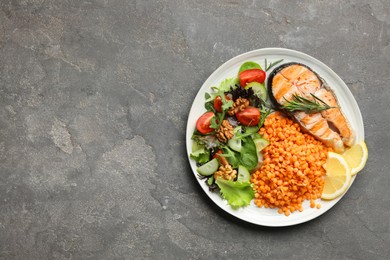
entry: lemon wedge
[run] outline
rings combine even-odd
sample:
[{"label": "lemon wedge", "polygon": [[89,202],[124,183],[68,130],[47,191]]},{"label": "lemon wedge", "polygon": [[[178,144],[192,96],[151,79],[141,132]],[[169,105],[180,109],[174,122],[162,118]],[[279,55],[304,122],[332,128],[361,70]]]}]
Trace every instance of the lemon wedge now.
[{"label": "lemon wedge", "polygon": [[348,188],[351,182],[352,177],[351,173],[351,169],[347,162],[342,155],[333,152],[329,152],[328,157],[326,163],[324,167],[326,171],[325,182],[321,198],[327,200],[331,200],[338,197],[345,192]]},{"label": "lemon wedge", "polygon": [[364,140],[362,140],[343,153],[343,156],[347,162],[351,169],[351,172],[352,176],[356,174],[363,169],[367,161],[368,157],[368,150]]}]

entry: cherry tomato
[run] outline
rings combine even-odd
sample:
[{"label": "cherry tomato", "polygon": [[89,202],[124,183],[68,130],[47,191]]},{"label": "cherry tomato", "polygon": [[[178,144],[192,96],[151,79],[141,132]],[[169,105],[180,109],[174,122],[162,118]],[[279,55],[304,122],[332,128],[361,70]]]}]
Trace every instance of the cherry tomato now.
[{"label": "cherry tomato", "polygon": [[260,120],[260,110],[257,108],[253,107],[249,107],[241,111],[236,113],[236,117],[238,121],[242,124],[246,126],[254,126],[258,124]]},{"label": "cherry tomato", "polygon": [[[222,112],[222,98],[219,96],[217,96],[214,100],[214,107],[217,112]],[[225,99],[227,100],[231,100],[231,98],[229,96],[225,95]]]},{"label": "cherry tomato", "polygon": [[262,70],[260,69],[251,69],[243,71],[239,75],[240,83],[243,88],[248,84],[246,83],[255,82],[264,83],[266,77],[266,73]]},{"label": "cherry tomato", "polygon": [[220,163],[223,165],[227,165],[228,163],[227,159],[223,156],[219,156],[219,154],[223,154],[222,150],[219,150],[211,157],[219,159]]},{"label": "cherry tomato", "polygon": [[203,115],[199,117],[196,123],[196,127],[199,132],[203,134],[207,134],[213,131],[214,131],[214,129],[210,127],[210,123],[211,119],[215,116],[213,112],[210,111],[203,114]]}]

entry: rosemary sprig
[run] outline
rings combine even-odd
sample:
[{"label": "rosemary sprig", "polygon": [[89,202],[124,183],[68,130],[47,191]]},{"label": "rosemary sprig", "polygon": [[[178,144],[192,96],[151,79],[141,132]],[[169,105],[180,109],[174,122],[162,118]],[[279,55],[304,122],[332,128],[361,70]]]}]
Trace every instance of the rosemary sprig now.
[{"label": "rosemary sprig", "polygon": [[267,59],[265,59],[265,70],[267,71],[276,65],[283,61],[283,59],[278,60],[274,62],[272,62],[269,64],[267,63]]},{"label": "rosemary sprig", "polygon": [[284,109],[290,112],[298,111],[302,111],[309,114],[314,113],[316,113],[336,107],[330,106],[320,99],[313,94],[311,92],[311,96],[315,99],[311,100],[303,97],[293,93],[292,100],[289,101],[285,99],[286,103],[282,105]]}]

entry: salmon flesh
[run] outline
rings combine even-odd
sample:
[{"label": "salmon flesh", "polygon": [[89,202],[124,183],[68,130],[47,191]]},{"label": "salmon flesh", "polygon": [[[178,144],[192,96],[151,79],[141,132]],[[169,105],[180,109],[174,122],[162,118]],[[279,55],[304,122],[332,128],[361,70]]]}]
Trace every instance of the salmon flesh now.
[{"label": "salmon flesh", "polygon": [[283,109],[283,105],[287,102],[292,100],[294,94],[309,99],[314,100],[312,94],[333,108],[316,113],[307,113],[300,111],[288,112],[293,119],[298,122],[303,129],[328,146],[333,148],[334,152],[342,153],[346,147],[352,146],[355,140],[355,136],[350,124],[345,116],[342,112],[334,92],[327,86],[325,81],[318,76],[315,72],[305,65],[297,63],[287,63],[275,68],[268,78],[268,90],[271,100],[276,107]]}]

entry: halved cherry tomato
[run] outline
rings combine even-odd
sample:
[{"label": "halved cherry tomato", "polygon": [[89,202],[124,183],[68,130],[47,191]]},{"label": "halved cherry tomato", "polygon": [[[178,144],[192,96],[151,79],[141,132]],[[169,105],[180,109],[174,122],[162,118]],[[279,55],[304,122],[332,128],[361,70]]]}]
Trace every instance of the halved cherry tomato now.
[{"label": "halved cherry tomato", "polygon": [[[214,100],[214,107],[217,112],[222,112],[222,100],[221,96],[217,96]],[[229,96],[225,95],[225,99],[227,100],[231,100],[231,98]]]},{"label": "halved cherry tomato", "polygon": [[219,150],[211,157],[219,159],[220,163],[225,166],[225,165],[229,164],[228,163],[227,159],[223,156],[219,156],[219,154],[223,154],[222,150]]},{"label": "halved cherry tomato", "polygon": [[248,84],[246,83],[255,82],[264,83],[266,77],[266,73],[262,70],[260,69],[251,69],[243,71],[239,75],[240,83],[243,88]]},{"label": "halved cherry tomato", "polygon": [[235,114],[238,121],[242,124],[246,126],[254,126],[258,124],[260,119],[260,111],[258,108],[252,107],[248,107],[242,111],[238,112]]},{"label": "halved cherry tomato", "polygon": [[215,130],[209,126],[212,118],[215,116],[213,112],[211,111],[208,112],[204,113],[203,115],[199,117],[196,123],[196,127],[199,132],[203,134],[207,134]]}]

